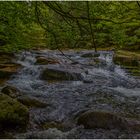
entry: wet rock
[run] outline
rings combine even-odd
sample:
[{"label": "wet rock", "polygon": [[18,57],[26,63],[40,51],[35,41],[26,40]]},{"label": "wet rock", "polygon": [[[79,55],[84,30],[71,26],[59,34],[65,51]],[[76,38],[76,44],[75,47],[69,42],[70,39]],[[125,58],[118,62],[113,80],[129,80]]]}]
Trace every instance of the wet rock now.
[{"label": "wet rock", "polygon": [[18,64],[13,64],[15,63],[11,64],[0,64],[0,78],[8,78],[13,74],[15,74],[20,67],[20,65]]},{"label": "wet rock", "polygon": [[10,63],[13,58],[14,58],[14,54],[12,53],[10,53],[6,52],[8,53],[4,52],[0,52],[0,64],[3,64]]},{"label": "wet rock", "polygon": [[64,126],[65,127],[62,123],[58,122],[57,122],[51,121],[53,122],[46,122],[43,124],[43,128],[46,129],[53,128],[57,128],[59,130],[64,130]]},{"label": "wet rock", "polygon": [[85,127],[83,128],[90,129],[94,129],[98,128],[107,129],[116,129],[116,128],[120,130],[124,129],[128,131],[139,132],[140,132],[140,121],[138,121],[134,119],[127,118],[121,117],[117,115],[110,112],[104,111],[90,111],[92,110],[88,111],[84,113],[82,113],[79,117],[77,121],[78,125],[82,125]]},{"label": "wet rock", "polygon": [[66,138],[66,133],[63,132],[55,128],[50,128],[50,129],[43,131],[37,131],[28,133],[22,134],[16,137],[19,139],[21,138],[32,139],[61,139]]},{"label": "wet rock", "polygon": [[98,53],[86,53],[82,55],[80,56],[82,57],[86,57],[84,58],[89,57],[99,57],[101,55]]},{"label": "wet rock", "polygon": [[99,57],[100,55],[100,53],[94,53],[94,57]]},{"label": "wet rock", "polygon": [[93,81],[91,79],[85,78],[84,77],[83,83],[93,83]]},{"label": "wet rock", "polygon": [[100,128],[107,129],[118,128],[122,128],[124,127],[124,123],[122,123],[122,118],[119,117],[112,113],[104,111],[88,111],[84,113],[79,116],[78,120],[78,124],[81,125],[85,125],[83,126],[87,129],[93,129]]},{"label": "wet rock", "polygon": [[35,63],[35,64],[44,65],[51,64],[55,64],[59,63],[59,61],[55,59],[51,58],[47,58],[42,56],[36,57],[36,59],[37,59]]},{"label": "wet rock", "polygon": [[21,96],[17,98],[18,101],[23,104],[29,107],[36,107],[43,108],[47,106],[47,104],[39,100],[34,97],[26,96]]},{"label": "wet rock", "polygon": [[66,67],[60,66],[59,67],[54,65],[52,66],[47,66],[47,68],[45,69],[41,75],[41,79],[46,80],[82,80],[83,78],[82,73],[81,75],[82,71],[81,69],[75,69],[75,67],[69,67],[71,66]]},{"label": "wet rock", "polygon": [[20,129],[25,129],[29,118],[29,113],[27,108],[16,100],[4,94],[0,93],[0,127],[2,130],[10,128],[14,128],[15,130],[16,126]]},{"label": "wet rock", "polygon": [[70,63],[73,65],[79,64],[79,62],[75,62],[77,61]]},{"label": "wet rock", "polygon": [[12,98],[16,98],[21,95],[20,90],[15,87],[11,86],[7,85],[9,86],[4,87],[1,91],[3,93],[11,97]]}]

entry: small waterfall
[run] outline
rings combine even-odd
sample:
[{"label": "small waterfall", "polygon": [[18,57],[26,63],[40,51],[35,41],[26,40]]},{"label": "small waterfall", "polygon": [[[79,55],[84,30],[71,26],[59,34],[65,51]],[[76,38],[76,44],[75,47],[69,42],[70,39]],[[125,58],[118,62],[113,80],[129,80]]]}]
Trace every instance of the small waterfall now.
[{"label": "small waterfall", "polygon": [[36,57],[36,55],[30,52],[23,52],[19,54],[17,54],[17,63],[22,65],[24,67],[17,73],[19,74],[14,75],[12,79],[8,81],[9,84],[13,84],[14,85],[18,88],[21,89],[26,92],[27,91],[33,92],[33,91],[35,87],[39,87],[43,85],[43,82],[39,79],[40,73],[43,68],[42,66],[38,66],[34,64],[36,60],[35,55]]}]

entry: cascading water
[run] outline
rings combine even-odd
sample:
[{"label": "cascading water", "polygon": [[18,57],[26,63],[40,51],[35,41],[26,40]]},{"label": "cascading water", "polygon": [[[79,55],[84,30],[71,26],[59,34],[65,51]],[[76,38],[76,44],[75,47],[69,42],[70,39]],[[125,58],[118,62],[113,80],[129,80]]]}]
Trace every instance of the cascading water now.
[{"label": "cascading water", "polygon": [[[94,94],[100,95],[100,93],[105,94],[103,93],[108,93],[112,96],[116,96],[121,100],[125,96],[140,96],[140,79],[136,79],[128,74],[127,72],[118,65],[113,64],[113,52],[101,51],[97,64],[94,58],[85,58],[81,57],[83,53],[88,53],[88,51],[82,51],[77,53],[73,51],[68,51],[64,53],[68,56],[73,60],[79,63],[74,64],[63,55],[56,51],[46,51],[40,51],[24,52],[17,55],[17,59],[19,59],[15,62],[20,64],[24,67],[8,81],[8,84],[12,85],[16,87],[21,90],[24,94],[32,97],[36,97],[38,99],[47,103],[49,105],[45,108],[34,108],[30,109],[31,125],[28,130],[29,133],[32,130],[40,131],[40,127],[39,127],[42,123],[51,121],[56,122],[60,122],[67,125],[68,129],[70,127],[69,135],[71,139],[74,134],[78,138],[94,138],[97,132],[89,130],[84,130],[82,127],[80,130],[82,134],[80,134],[78,127],[78,131],[73,119],[78,112],[89,109],[94,107],[99,108],[104,108],[108,110],[112,110],[109,106],[105,105],[103,106],[95,105],[95,100],[99,98],[98,96],[95,99]],[[51,57],[59,60],[61,65],[62,64],[65,66],[74,66],[75,70],[82,70],[83,79],[79,80],[71,81],[58,81],[60,80],[54,82],[42,80],[40,78],[41,73],[45,69],[47,65],[39,65],[35,64],[37,56]],[[59,67],[59,64],[56,64],[56,67]],[[94,62],[92,66],[90,62]],[[114,110],[117,112],[120,110]],[[74,128],[74,133],[72,132]]]}]

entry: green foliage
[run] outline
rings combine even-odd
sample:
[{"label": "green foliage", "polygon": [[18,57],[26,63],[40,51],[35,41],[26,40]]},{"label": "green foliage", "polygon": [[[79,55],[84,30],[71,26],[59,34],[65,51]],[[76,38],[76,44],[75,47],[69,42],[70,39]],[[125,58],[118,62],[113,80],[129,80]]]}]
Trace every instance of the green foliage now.
[{"label": "green foliage", "polygon": [[[89,10],[87,6],[87,2],[72,2],[68,1],[54,2],[10,2],[12,1],[6,2],[2,1],[4,2],[0,2],[0,49],[7,51],[17,51],[21,49],[24,49],[40,47],[45,47],[53,49],[60,48],[86,48],[97,47],[105,47],[116,46],[117,48],[132,49],[139,49],[140,39],[140,18],[139,16],[140,12],[140,8],[136,2],[116,2],[108,1],[104,2],[98,1],[89,1]],[[93,46],[93,40],[95,44]]]}]

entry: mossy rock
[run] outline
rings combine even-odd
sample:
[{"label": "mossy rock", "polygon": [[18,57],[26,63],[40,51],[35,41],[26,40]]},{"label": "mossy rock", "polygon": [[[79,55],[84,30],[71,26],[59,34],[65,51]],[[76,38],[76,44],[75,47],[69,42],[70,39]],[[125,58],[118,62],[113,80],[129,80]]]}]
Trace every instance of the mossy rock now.
[{"label": "mossy rock", "polygon": [[24,96],[19,96],[21,97],[17,98],[18,101],[28,107],[36,107],[43,108],[47,106],[49,104],[43,103],[45,102],[40,101],[34,97]]},{"label": "mossy rock", "polygon": [[59,67],[47,67],[42,73],[41,75],[41,79],[46,80],[82,80],[83,78],[80,72],[80,69],[79,72],[75,72],[77,71],[73,69],[74,70],[69,70],[68,68],[66,69]]},{"label": "mossy rock", "polygon": [[114,63],[125,67],[126,66],[137,66],[138,68],[139,64],[139,60],[138,62],[137,58],[125,56],[115,55],[113,58]]},{"label": "mossy rock", "polygon": [[8,86],[4,87],[1,91],[3,93],[11,97],[12,98],[16,98],[21,95],[20,90],[12,86]]},{"label": "mossy rock", "polygon": [[35,63],[35,64],[44,65],[51,64],[55,64],[59,63],[59,61],[52,58],[38,57],[35,58],[37,59]]},{"label": "mossy rock", "polygon": [[20,67],[22,66],[19,64],[13,63],[12,61],[14,57],[14,55],[15,54],[11,53],[0,52],[0,79],[5,79],[10,77],[11,75],[16,73],[19,68]]},{"label": "mossy rock", "polygon": [[109,112],[103,111],[88,111],[80,115],[77,121],[78,125],[85,125],[83,126],[87,129],[94,129],[99,128],[106,129],[119,128],[123,128],[124,123],[122,123],[122,120],[124,120],[114,114]]},{"label": "mossy rock", "polygon": [[62,130],[62,132],[65,128],[65,127],[62,123],[58,122],[57,122],[51,121],[53,122],[46,122],[43,124],[43,128],[47,130],[47,129],[52,128],[57,128],[58,130]]},{"label": "mossy rock", "polygon": [[86,53],[82,55],[80,56],[82,57],[86,57],[84,58],[89,57],[99,57],[101,55],[98,53]]},{"label": "mossy rock", "polygon": [[136,76],[140,76],[140,69],[132,69],[128,71],[131,75]]},{"label": "mossy rock", "polygon": [[20,129],[18,130],[25,129],[27,124],[27,123],[29,119],[29,113],[27,108],[16,100],[4,94],[0,93],[0,127],[2,130],[10,128],[14,128],[18,127]]},{"label": "mossy rock", "polygon": [[12,53],[0,52],[0,64],[12,63],[11,62],[11,61],[14,57],[14,54]]},{"label": "mossy rock", "polygon": [[99,57],[100,55],[100,53],[94,53],[94,57]]},{"label": "mossy rock", "polygon": [[15,63],[11,64],[1,64],[0,67],[0,78],[8,78],[12,75],[15,74],[20,67],[20,65],[18,64],[13,64]]},{"label": "mossy rock", "polygon": [[135,66],[139,67],[140,65],[139,60],[140,62],[140,54],[136,52],[124,51],[117,51],[114,56],[113,59],[114,63],[118,64],[125,67],[128,66]]}]

